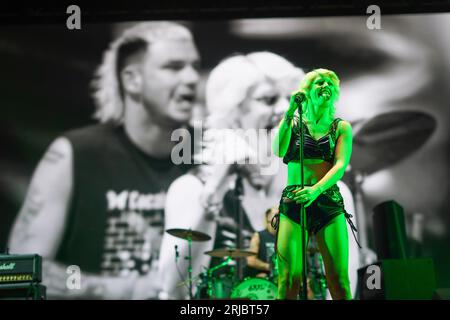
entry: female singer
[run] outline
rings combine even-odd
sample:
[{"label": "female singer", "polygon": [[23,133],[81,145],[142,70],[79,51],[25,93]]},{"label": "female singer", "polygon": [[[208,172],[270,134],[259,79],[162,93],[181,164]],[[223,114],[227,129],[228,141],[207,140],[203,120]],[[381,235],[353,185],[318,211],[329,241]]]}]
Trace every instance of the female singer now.
[{"label": "female singer", "polygon": [[[278,291],[278,299],[296,299],[302,282],[302,243],[300,223],[300,212],[301,204],[305,205],[307,232],[315,234],[324,263],[327,283],[333,299],[352,299],[348,271],[348,237],[346,221],[351,216],[345,212],[342,197],[336,184],[343,176],[350,159],[352,150],[352,128],[348,122],[335,117],[335,103],[339,97],[339,79],[333,71],[325,69],[316,69],[306,74],[300,84],[300,89],[291,96],[290,105],[279,125],[278,131],[273,142],[273,150],[276,155],[283,158],[283,162],[288,165],[287,187],[283,190],[279,208],[280,212],[278,224],[277,245],[277,255],[279,272]],[[304,136],[304,160],[303,171],[305,188],[301,189],[300,140],[299,122],[303,120]],[[302,120],[295,114],[301,103],[303,110]]]}]

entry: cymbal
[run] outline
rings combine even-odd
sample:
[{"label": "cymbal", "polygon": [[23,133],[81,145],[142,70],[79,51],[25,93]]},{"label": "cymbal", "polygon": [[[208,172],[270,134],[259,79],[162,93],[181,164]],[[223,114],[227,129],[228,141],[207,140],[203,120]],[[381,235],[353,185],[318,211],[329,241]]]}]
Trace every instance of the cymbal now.
[{"label": "cymbal", "polygon": [[400,161],[417,150],[427,141],[434,131],[436,127],[436,120],[430,115],[426,113],[418,111],[395,111],[393,112],[383,113],[365,121],[362,121],[354,126],[354,132],[353,149],[351,161],[351,169],[364,173],[369,174],[394,164]]},{"label": "cymbal", "polygon": [[204,233],[198,231],[187,229],[168,229],[170,230],[166,230],[166,232],[176,237],[181,238],[187,240],[191,239],[193,241],[207,241],[211,239],[212,238],[208,235]]},{"label": "cymbal", "polygon": [[213,257],[221,257],[242,258],[254,255],[256,255],[256,253],[248,251],[240,250],[241,249],[227,248],[219,248],[221,249],[217,249],[210,251],[204,253]]}]

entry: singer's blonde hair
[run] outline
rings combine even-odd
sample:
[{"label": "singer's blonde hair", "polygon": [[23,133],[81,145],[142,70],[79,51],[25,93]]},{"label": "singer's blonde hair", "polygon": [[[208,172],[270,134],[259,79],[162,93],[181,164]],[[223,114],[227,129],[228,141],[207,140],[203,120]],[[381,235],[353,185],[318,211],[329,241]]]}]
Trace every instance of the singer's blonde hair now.
[{"label": "singer's blonde hair", "polygon": [[329,79],[333,85],[329,87],[332,91],[332,106],[329,111],[329,116],[334,119],[335,111],[335,107],[334,103],[339,99],[340,95],[340,80],[334,71],[322,68],[318,68],[311,71],[306,74],[300,83],[298,91],[305,93],[307,98],[307,102],[306,113],[310,109],[312,101],[311,102],[310,93],[313,82],[319,77],[323,77]]}]

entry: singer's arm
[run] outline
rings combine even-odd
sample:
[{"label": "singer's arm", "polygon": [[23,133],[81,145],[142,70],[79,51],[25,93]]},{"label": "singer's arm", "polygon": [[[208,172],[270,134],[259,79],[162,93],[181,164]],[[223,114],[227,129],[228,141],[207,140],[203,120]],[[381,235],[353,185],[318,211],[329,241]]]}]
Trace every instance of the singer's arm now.
[{"label": "singer's arm", "polygon": [[338,127],[338,137],[335,150],[335,157],[333,166],[322,179],[313,186],[321,190],[326,190],[330,187],[338,182],[343,177],[347,167],[350,162],[352,151],[353,136],[351,124],[346,121],[340,121]]},{"label": "singer's arm", "polygon": [[280,157],[284,157],[288,149],[290,141],[292,131],[293,121],[294,114],[298,107],[297,103],[295,100],[295,93],[291,97],[289,107],[279,125],[276,134],[272,143],[272,150],[274,154]]}]

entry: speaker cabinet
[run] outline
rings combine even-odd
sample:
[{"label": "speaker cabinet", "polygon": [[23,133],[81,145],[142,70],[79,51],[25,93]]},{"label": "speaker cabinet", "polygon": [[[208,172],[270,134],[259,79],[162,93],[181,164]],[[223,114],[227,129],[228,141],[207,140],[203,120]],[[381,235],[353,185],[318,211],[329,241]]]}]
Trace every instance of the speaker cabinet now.
[{"label": "speaker cabinet", "polygon": [[434,268],[434,264],[432,259],[386,259],[362,268],[358,270],[358,287],[359,299],[364,300],[431,300],[436,289],[436,282]]},{"label": "speaker cabinet", "polygon": [[395,201],[391,200],[379,204],[373,208],[373,227],[375,250],[379,260],[388,259],[406,259],[408,256],[407,242],[404,213],[403,208]]},{"label": "speaker cabinet", "polygon": [[0,300],[46,300],[46,286],[36,283],[16,283],[14,284],[4,284],[0,285]]}]

